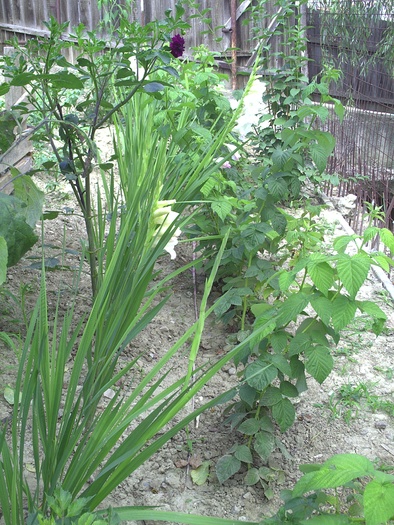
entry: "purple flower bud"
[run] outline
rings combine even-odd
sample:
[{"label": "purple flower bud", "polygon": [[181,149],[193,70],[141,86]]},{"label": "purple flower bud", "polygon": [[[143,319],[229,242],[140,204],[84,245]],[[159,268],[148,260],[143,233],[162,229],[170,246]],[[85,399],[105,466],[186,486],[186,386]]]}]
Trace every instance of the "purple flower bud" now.
[{"label": "purple flower bud", "polygon": [[185,49],[185,41],[183,37],[179,34],[177,34],[172,37],[170,44],[170,50],[172,55],[176,58],[180,57],[182,56]]}]

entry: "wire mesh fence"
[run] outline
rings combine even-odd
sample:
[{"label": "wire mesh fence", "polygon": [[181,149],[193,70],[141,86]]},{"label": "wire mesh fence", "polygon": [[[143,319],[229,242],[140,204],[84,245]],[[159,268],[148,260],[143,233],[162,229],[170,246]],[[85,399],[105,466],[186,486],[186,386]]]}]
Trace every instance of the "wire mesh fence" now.
[{"label": "wire mesh fence", "polygon": [[331,88],[331,94],[343,100],[347,109],[345,118],[342,124],[333,116],[326,125],[336,138],[337,146],[329,166],[329,172],[340,174],[341,182],[338,188],[326,187],[327,193],[341,196],[351,193],[357,196],[355,213],[351,219],[352,225],[356,231],[361,231],[363,224],[362,218],[368,203],[381,208],[384,215],[380,225],[394,230],[394,0],[314,0],[309,6],[307,23],[308,27],[309,55],[312,60],[309,66],[310,77],[319,73],[323,64],[342,70],[342,80]]}]

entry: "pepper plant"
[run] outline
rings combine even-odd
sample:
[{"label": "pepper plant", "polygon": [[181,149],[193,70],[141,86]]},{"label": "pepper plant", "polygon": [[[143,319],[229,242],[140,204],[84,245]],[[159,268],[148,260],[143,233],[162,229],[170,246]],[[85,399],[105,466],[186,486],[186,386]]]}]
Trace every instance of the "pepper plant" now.
[{"label": "pepper plant", "polygon": [[[41,143],[49,144],[56,160],[46,162],[39,169],[50,170],[57,166],[61,174],[69,182],[84,220],[88,241],[86,253],[89,262],[93,295],[97,295],[99,284],[97,258],[101,249],[96,218],[98,213],[93,194],[94,168],[107,168],[101,162],[96,140],[97,130],[110,124],[120,109],[140,90],[153,95],[164,90],[165,81],[156,82],[153,77],[159,70],[166,71],[170,79],[177,76],[176,69],[170,65],[174,50],[170,44],[173,33],[188,29],[189,25],[182,20],[184,9],[177,4],[174,15],[168,10],[164,21],[154,21],[144,26],[130,20],[126,7],[117,13],[118,18],[105,26],[107,33],[103,37],[94,31],[88,32],[82,24],[73,29],[69,37],[65,39],[64,34],[68,29],[68,22],[58,23],[53,17],[46,24],[49,36],[32,38],[22,47],[15,38],[11,43],[15,51],[13,55],[2,57],[0,68],[6,80],[0,87],[0,93],[5,94],[13,86],[23,86],[27,94],[24,102],[13,109],[28,114],[28,122],[32,127],[32,139]],[[77,55],[73,64],[64,57],[64,49]],[[179,57],[179,39],[183,40],[178,34],[176,53]]]}]

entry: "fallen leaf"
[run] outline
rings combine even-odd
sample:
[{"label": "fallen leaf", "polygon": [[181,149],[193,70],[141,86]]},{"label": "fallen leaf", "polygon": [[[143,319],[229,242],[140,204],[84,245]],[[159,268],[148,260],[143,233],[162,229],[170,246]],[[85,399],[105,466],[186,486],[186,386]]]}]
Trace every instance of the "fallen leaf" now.
[{"label": "fallen leaf", "polygon": [[[10,388],[12,387],[7,386],[4,390],[4,394],[3,394],[5,399],[10,405],[14,405],[15,401],[15,394],[14,389]],[[20,403],[22,395],[19,392],[19,399],[18,403]]]},{"label": "fallen leaf", "polygon": [[199,486],[203,485],[206,482],[209,475],[210,465],[211,467],[211,461],[205,461],[196,469],[191,471],[191,477],[194,483],[195,484]]}]

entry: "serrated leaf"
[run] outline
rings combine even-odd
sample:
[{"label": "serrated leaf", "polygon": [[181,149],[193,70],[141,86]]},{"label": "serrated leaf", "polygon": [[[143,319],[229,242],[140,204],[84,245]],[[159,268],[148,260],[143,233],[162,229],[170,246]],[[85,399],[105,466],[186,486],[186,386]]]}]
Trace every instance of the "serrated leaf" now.
[{"label": "serrated leaf", "polygon": [[231,213],[232,207],[230,203],[226,200],[222,200],[212,201],[211,203],[211,207],[214,212],[218,215],[221,220],[223,220]]},{"label": "serrated leaf", "polygon": [[379,233],[381,241],[382,241],[385,246],[389,249],[392,254],[394,254],[394,236],[392,232],[386,228],[381,228]]},{"label": "serrated leaf", "polygon": [[215,178],[210,176],[201,188],[200,190],[202,194],[205,198],[207,198],[215,187],[217,182]]},{"label": "serrated leaf", "polygon": [[291,376],[291,369],[290,365],[288,361],[283,355],[279,354],[272,354],[268,356],[267,357],[267,361],[268,360],[283,374],[289,376]]},{"label": "serrated leaf", "polygon": [[241,385],[239,389],[239,396],[241,400],[245,403],[251,408],[252,408],[257,396],[256,390],[245,383],[245,384]]},{"label": "serrated leaf", "polygon": [[311,305],[324,324],[328,325],[330,321],[332,314],[332,304],[330,300],[325,297],[319,296],[315,296],[310,299]]},{"label": "serrated leaf", "polygon": [[281,401],[282,397],[281,391],[277,387],[273,387],[269,386],[265,391],[263,395],[260,399],[259,404],[263,406],[272,406],[280,401]]},{"label": "serrated leaf", "polygon": [[334,328],[337,332],[341,331],[344,328],[354,319],[357,308],[357,303],[352,299],[342,295],[336,297],[332,302],[333,313],[332,314],[332,321]]},{"label": "serrated leaf", "polygon": [[275,449],[275,436],[271,432],[267,432],[261,431],[254,436],[253,445],[254,449],[259,456],[263,461],[267,460]]},{"label": "serrated leaf", "polygon": [[366,457],[355,454],[338,454],[326,461],[319,470],[307,473],[295,484],[293,491],[293,497],[300,496],[310,491],[316,491],[322,489],[335,488],[343,485],[354,479],[365,476],[374,472],[373,464]]},{"label": "serrated leaf", "polygon": [[366,300],[364,301],[357,301],[356,303],[358,308],[363,312],[373,317],[386,320],[387,318],[386,314],[385,314],[377,304],[371,301]]},{"label": "serrated leaf", "polygon": [[298,333],[291,339],[288,352],[289,357],[298,355],[304,352],[309,349],[312,343],[311,338],[307,333]]},{"label": "serrated leaf", "polygon": [[249,418],[242,422],[240,426],[236,429],[241,433],[247,435],[253,435],[257,433],[260,428],[259,419]]},{"label": "serrated leaf", "polygon": [[360,237],[356,234],[352,234],[354,235],[348,235],[340,236],[334,239],[333,244],[334,249],[339,253],[344,253],[349,243],[359,238]]},{"label": "serrated leaf", "polygon": [[241,461],[247,463],[253,463],[253,458],[250,450],[248,446],[246,445],[239,445],[235,447],[234,453],[235,457]]},{"label": "serrated leaf", "polygon": [[327,153],[325,148],[318,144],[312,144],[310,147],[310,153],[313,161],[319,173],[321,173],[326,169],[328,157]]},{"label": "serrated leaf", "polygon": [[211,461],[204,461],[197,469],[191,470],[191,476],[193,483],[199,486],[205,484],[208,478],[211,464]]},{"label": "serrated leaf", "polygon": [[241,467],[241,463],[238,459],[231,455],[226,455],[219,458],[219,459],[216,465],[216,472],[218,479],[221,484],[223,483],[232,476],[239,471]]},{"label": "serrated leaf", "polygon": [[292,295],[283,302],[279,309],[277,319],[278,325],[287,325],[290,321],[295,320],[300,313],[305,309],[309,302],[309,298],[305,293],[300,292]]},{"label": "serrated leaf", "polygon": [[316,346],[307,351],[306,356],[306,360],[305,367],[307,372],[311,374],[313,378],[321,384],[326,379],[333,369],[334,363],[333,359],[330,353],[328,348],[323,346]]},{"label": "serrated leaf", "polygon": [[346,254],[342,254],[340,258],[337,261],[337,269],[339,278],[352,298],[354,298],[365,281],[370,270],[371,262],[368,256],[360,253],[353,256],[350,256]]},{"label": "serrated leaf", "polygon": [[298,397],[299,393],[295,385],[294,385],[288,381],[282,381],[280,385],[280,391],[284,396],[289,397]]},{"label": "serrated leaf", "polygon": [[320,290],[327,297],[328,293],[334,282],[335,272],[333,268],[326,262],[310,262],[307,267],[309,275],[318,290]]},{"label": "serrated leaf", "polygon": [[274,352],[278,353],[282,351],[286,348],[288,341],[289,334],[285,331],[279,331],[273,334],[272,335],[270,341],[272,348]]},{"label": "serrated leaf", "polygon": [[278,147],[273,152],[271,158],[274,167],[276,171],[280,171],[283,169],[285,165],[292,156],[292,151],[293,150],[289,149],[284,150]]},{"label": "serrated leaf", "polygon": [[282,272],[279,276],[278,280],[279,284],[279,287],[281,291],[287,291],[293,283],[295,281],[296,273],[294,272],[290,272],[286,270]]},{"label": "serrated leaf", "polygon": [[285,198],[288,192],[288,187],[286,182],[283,178],[279,177],[268,177],[270,178],[266,181],[267,187],[269,191],[274,197],[278,199],[282,199]]},{"label": "serrated leaf", "polygon": [[266,432],[274,433],[275,429],[271,419],[267,416],[263,416],[259,421],[260,421],[260,429]]},{"label": "serrated leaf", "polygon": [[373,480],[367,484],[364,490],[363,500],[364,506],[364,512],[366,520],[366,525],[379,525],[387,522],[394,517],[394,486],[392,482],[381,482],[377,480]]},{"label": "serrated leaf", "polygon": [[371,226],[366,228],[363,234],[364,241],[368,242],[370,241],[379,234],[380,230],[379,228],[374,226]]},{"label": "serrated leaf", "polygon": [[295,410],[290,400],[286,398],[282,398],[280,402],[276,404],[272,407],[272,416],[278,424],[281,431],[284,432],[293,425],[295,418]]},{"label": "serrated leaf", "polygon": [[259,391],[263,391],[266,387],[270,385],[273,380],[277,377],[277,370],[272,364],[268,364],[261,360],[256,360],[256,361],[248,365],[245,370],[245,378],[247,383],[252,387]]},{"label": "serrated leaf", "polygon": [[247,472],[244,479],[245,485],[250,486],[252,486],[256,484],[260,481],[260,477],[258,471],[258,469],[254,468],[250,468]]},{"label": "serrated leaf", "polygon": [[374,320],[372,327],[372,330],[375,335],[380,335],[386,322],[387,318],[386,314],[381,310],[379,306],[371,301],[357,301],[357,305],[360,310],[365,313],[371,316]]}]

